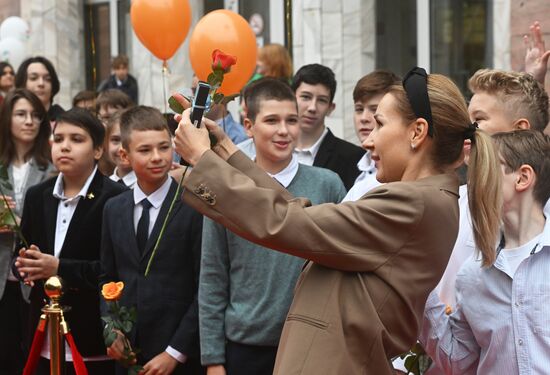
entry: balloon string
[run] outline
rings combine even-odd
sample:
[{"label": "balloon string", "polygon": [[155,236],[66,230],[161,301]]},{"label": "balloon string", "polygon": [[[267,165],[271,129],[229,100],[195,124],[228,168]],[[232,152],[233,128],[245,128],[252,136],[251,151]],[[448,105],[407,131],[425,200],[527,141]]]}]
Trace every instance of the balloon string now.
[{"label": "balloon string", "polygon": [[163,94],[164,112],[165,113],[169,112],[168,111],[167,106],[167,80],[168,68],[167,61],[165,60],[163,61],[162,72]]},{"label": "balloon string", "polygon": [[90,33],[91,52],[92,56],[92,87],[94,91],[96,88],[97,71],[96,68],[96,51],[95,47],[94,28],[93,17],[92,6],[89,6],[89,11]]},{"label": "balloon string", "polygon": [[292,5],[291,0],[286,0],[285,13],[286,33],[287,31],[286,40],[286,45],[292,59],[293,55],[293,48],[292,21]]}]

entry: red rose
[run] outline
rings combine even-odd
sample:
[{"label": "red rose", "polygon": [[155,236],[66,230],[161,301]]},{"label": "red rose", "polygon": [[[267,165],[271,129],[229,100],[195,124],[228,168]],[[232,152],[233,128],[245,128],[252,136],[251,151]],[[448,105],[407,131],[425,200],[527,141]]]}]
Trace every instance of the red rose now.
[{"label": "red rose", "polygon": [[235,56],[230,55],[226,54],[217,48],[212,54],[212,71],[218,70],[222,70],[224,73],[228,73],[233,65],[235,65],[237,60]]}]

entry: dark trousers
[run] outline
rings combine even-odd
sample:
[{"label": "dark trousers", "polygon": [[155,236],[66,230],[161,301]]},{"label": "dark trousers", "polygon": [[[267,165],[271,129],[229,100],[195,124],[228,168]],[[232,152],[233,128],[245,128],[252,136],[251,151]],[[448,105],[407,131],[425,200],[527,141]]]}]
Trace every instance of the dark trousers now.
[{"label": "dark trousers", "polygon": [[228,341],[226,347],[226,361],[225,366],[227,375],[272,375],[274,367],[277,350],[277,346],[259,346],[242,344]]},{"label": "dark trousers", "polygon": [[[114,375],[114,366],[115,364],[113,360],[107,360],[105,361],[91,361],[85,362],[86,367],[89,375]],[[37,375],[50,375],[50,362],[48,359],[41,357],[38,363],[37,369],[35,373]],[[65,371],[64,375],[75,375],[74,367],[72,362],[65,362]]]},{"label": "dark trousers", "polygon": [[22,332],[24,323],[26,320],[26,304],[22,299],[20,283],[7,280],[4,292],[0,301],[0,375],[16,375],[22,372],[24,358],[22,342]]}]

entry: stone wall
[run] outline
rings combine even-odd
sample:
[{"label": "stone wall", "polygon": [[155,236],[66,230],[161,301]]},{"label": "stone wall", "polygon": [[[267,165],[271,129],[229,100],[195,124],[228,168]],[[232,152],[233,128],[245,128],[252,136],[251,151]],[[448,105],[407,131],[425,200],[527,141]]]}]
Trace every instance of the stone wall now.
[{"label": "stone wall", "polygon": [[83,0],[64,0],[60,1],[52,0],[37,1],[33,0],[20,0],[21,17],[30,24],[30,35],[27,47],[29,56],[43,55],[51,61],[56,68],[62,88],[53,101],[68,109],[71,105],[73,96],[85,87],[85,62],[84,57],[85,51],[83,47],[84,39]]},{"label": "stone wall", "polygon": [[[550,48],[550,2],[546,0],[511,0],[510,40],[511,60],[511,68],[514,70],[524,70],[524,64],[525,49],[523,41],[523,35],[528,34],[530,25],[536,20],[540,22],[546,43],[546,49]],[[548,92],[550,92],[550,74],[547,72],[545,87]]]},{"label": "stone wall", "polygon": [[335,98],[336,109],[327,120],[327,124],[336,135],[355,143],[358,142],[354,132],[353,123],[353,104],[352,93],[357,80],[375,68],[375,0],[348,0],[344,1],[324,0],[293,0],[292,5],[293,37],[293,62],[295,70],[305,64],[318,63],[328,66],[335,72],[338,86]]}]

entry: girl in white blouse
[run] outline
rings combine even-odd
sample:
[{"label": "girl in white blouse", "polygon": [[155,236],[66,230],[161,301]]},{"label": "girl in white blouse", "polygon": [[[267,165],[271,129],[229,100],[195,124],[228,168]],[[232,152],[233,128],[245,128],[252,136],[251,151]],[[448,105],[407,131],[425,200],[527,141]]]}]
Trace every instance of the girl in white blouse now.
[{"label": "girl in white blouse", "polygon": [[[25,194],[28,188],[52,176],[54,169],[50,161],[51,157],[49,138],[51,129],[46,114],[46,110],[38,97],[27,89],[17,89],[8,93],[4,99],[0,112],[0,164],[7,169],[10,189],[3,189],[7,202],[12,208],[18,218],[22,213]],[[20,373],[23,360],[21,348],[22,324],[25,320],[26,303],[22,302],[28,297],[28,289],[23,285],[19,283],[10,270],[10,266],[16,240],[14,233],[10,228],[0,226],[0,331],[2,335],[0,342],[0,373]]]}]

